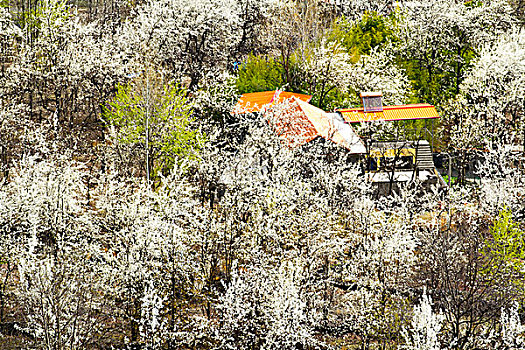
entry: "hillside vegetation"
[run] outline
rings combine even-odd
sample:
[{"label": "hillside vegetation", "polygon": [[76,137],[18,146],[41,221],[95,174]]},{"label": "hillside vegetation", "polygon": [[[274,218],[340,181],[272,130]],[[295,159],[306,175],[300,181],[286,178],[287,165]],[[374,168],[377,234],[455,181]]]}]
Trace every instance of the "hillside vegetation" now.
[{"label": "hillside vegetation", "polygon": [[[525,140],[525,5],[522,0],[435,1],[183,0],[6,0],[0,2],[0,349],[401,349],[525,349],[524,303],[525,297],[525,176],[523,159]],[[360,106],[360,91],[382,91],[384,104],[428,103],[435,105],[441,117],[435,126],[434,150],[447,154],[453,161],[454,185],[444,190],[426,189],[414,182],[380,198],[345,149],[319,138],[301,147],[290,150],[259,115],[231,113],[241,94],[278,89],[312,95],[312,104],[326,111]],[[381,140],[415,138],[411,128],[424,126],[419,123],[372,123],[366,129],[367,138]]]}]

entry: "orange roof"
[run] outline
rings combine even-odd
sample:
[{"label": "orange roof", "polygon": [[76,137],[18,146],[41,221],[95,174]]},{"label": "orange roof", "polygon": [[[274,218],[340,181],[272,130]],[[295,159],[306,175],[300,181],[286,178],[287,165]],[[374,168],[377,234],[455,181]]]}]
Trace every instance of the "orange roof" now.
[{"label": "orange roof", "polygon": [[440,118],[434,106],[427,104],[412,104],[410,105],[388,106],[383,106],[383,112],[371,112],[365,113],[363,108],[347,109],[336,110],[341,113],[346,122],[352,123],[383,120],[388,121],[425,119]]},{"label": "orange roof", "polygon": [[271,106],[277,103],[281,103],[286,99],[288,99],[294,96],[303,101],[309,102],[312,96],[308,95],[276,90],[277,91],[267,91],[263,92],[247,93],[242,95],[237,103],[234,108],[233,113],[239,114],[248,113],[259,112],[268,106]]}]

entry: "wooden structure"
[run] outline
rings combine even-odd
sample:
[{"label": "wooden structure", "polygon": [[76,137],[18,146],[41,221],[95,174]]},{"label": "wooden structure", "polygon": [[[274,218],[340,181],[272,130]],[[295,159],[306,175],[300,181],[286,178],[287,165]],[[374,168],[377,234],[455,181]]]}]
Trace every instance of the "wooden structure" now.
[{"label": "wooden structure", "polygon": [[446,184],[434,165],[430,144],[425,140],[417,141],[387,141],[383,142],[375,141],[369,145],[369,151],[366,157],[366,175],[368,180],[376,185],[379,194],[387,194],[396,190],[399,183],[409,183],[417,180],[426,187],[430,185],[437,185],[439,189],[446,187]]}]

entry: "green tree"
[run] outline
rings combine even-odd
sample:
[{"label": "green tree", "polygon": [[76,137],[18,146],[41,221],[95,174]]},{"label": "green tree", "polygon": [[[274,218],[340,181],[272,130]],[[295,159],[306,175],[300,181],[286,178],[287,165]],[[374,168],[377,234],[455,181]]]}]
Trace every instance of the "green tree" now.
[{"label": "green tree", "polygon": [[274,90],[280,87],[284,84],[283,74],[284,74],[283,70],[279,64],[271,57],[250,55],[248,58],[246,63],[239,69],[239,73],[236,85],[240,93],[245,93],[265,91]]},{"label": "green tree", "polygon": [[395,31],[397,20],[395,12],[388,16],[384,16],[372,11],[364,14],[361,20],[357,22],[350,21],[343,17],[335,21],[332,29],[328,36],[329,41],[333,41],[340,42],[342,46],[346,49],[351,58],[352,63],[356,63],[363,54],[369,55],[371,50],[388,42],[396,40]]},{"label": "green tree", "polygon": [[512,217],[512,212],[508,209],[503,209],[490,228],[488,237],[485,241],[481,253],[483,261],[483,267],[480,271],[480,279],[484,282],[485,288],[481,294],[486,301],[492,300],[497,306],[499,303],[499,309],[511,307],[515,301],[522,302],[525,290],[525,239],[524,232],[520,229],[519,224]]},{"label": "green tree", "polygon": [[115,98],[105,110],[104,117],[109,124],[117,129],[117,139],[120,143],[139,145],[144,148],[147,179],[155,178],[161,171],[164,175],[177,163],[184,159],[192,159],[196,158],[204,137],[199,131],[191,130],[190,125],[193,106],[183,88],[168,82],[150,70],[146,71],[127,84],[119,85]]},{"label": "green tree", "polygon": [[507,282],[522,285],[524,276],[523,269],[525,265],[525,237],[517,222],[513,220],[511,211],[505,208],[500,213],[494,224],[490,229],[490,234],[488,239],[485,244],[484,254],[488,261],[485,273],[492,275],[502,275]]}]

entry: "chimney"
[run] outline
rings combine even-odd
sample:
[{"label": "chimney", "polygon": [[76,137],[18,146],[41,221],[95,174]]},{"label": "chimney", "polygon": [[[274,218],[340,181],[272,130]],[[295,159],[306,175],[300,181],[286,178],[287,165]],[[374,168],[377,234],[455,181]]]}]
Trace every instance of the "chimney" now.
[{"label": "chimney", "polygon": [[362,92],[361,91],[360,96],[362,99],[364,110],[364,112],[382,112],[383,110],[382,97],[382,92]]}]

